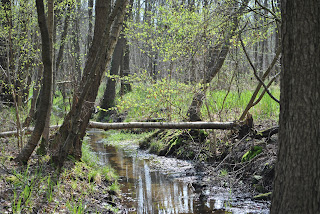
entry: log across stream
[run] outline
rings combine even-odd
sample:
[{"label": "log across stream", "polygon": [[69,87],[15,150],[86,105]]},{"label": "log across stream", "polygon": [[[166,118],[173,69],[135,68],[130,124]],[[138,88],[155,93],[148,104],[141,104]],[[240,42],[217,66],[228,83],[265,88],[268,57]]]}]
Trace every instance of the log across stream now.
[{"label": "log across stream", "polygon": [[197,193],[190,185],[197,177],[195,174],[195,168],[193,163],[189,161],[178,160],[173,158],[160,157],[148,154],[144,151],[138,150],[138,146],[130,142],[124,142],[124,149],[117,148],[113,146],[106,144],[108,140],[100,132],[94,131],[89,131],[88,134],[90,138],[91,146],[98,156],[100,160],[101,164],[108,164],[115,169],[120,178],[120,182],[122,194],[123,202],[127,209],[127,213],[151,214],[156,213],[202,213],[213,213],[217,214],[224,213],[268,213],[268,205],[264,203],[256,202],[249,199],[235,200],[231,194],[230,190],[217,188],[216,194],[200,200]]},{"label": "log across stream", "polygon": [[[231,129],[235,128],[239,126],[239,124],[235,122],[202,122],[204,121],[196,122],[137,122],[115,123],[104,123],[100,122],[90,121],[87,128],[93,128],[105,130],[116,129],[132,129],[136,128],[147,129],[200,129]],[[8,131],[0,133],[0,138],[13,136],[19,134],[16,130],[14,131]],[[30,134],[35,129],[32,127],[26,127],[28,128],[23,128],[21,132],[25,134]],[[56,125],[54,126],[50,126],[50,129],[59,129],[60,125]]]}]

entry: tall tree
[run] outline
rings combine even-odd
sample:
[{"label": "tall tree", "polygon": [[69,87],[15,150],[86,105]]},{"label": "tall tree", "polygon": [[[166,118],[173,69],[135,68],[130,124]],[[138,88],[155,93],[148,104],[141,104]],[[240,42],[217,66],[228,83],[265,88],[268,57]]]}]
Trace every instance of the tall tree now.
[{"label": "tall tree", "polygon": [[[202,84],[206,85],[211,82],[214,77],[215,77],[222,67],[227,56],[231,45],[231,39],[236,33],[236,31],[239,25],[239,20],[242,15],[245,8],[247,7],[249,0],[244,0],[238,8],[236,8],[231,21],[227,27],[229,32],[221,39],[217,41],[215,46],[211,46],[209,50],[208,62],[206,66],[207,67],[206,72],[202,80]],[[194,94],[192,101],[187,111],[187,115],[190,121],[201,121],[201,114],[200,110],[205,96],[206,88],[207,87],[203,87]],[[239,4],[237,2],[233,2],[233,5]]]},{"label": "tall tree", "polygon": [[97,118],[101,121],[108,121],[110,116],[115,112],[109,108],[115,107],[116,87],[116,80],[114,77],[115,75],[119,75],[119,71],[123,52],[123,39],[120,38],[118,41],[113,54],[112,57],[110,73],[110,77],[107,77],[106,84],[106,89],[105,89],[103,97],[101,101],[101,107],[103,110],[99,112],[99,117]]},{"label": "tall tree", "polygon": [[[110,116],[116,112],[109,108],[115,107],[116,87],[116,81],[113,75],[120,75],[120,77],[127,77],[130,71],[129,67],[129,60],[130,62],[129,53],[130,55],[129,49],[129,45],[124,33],[124,30],[126,26],[126,22],[131,15],[132,14],[133,0],[130,0],[130,6],[128,11],[125,17],[124,25],[112,56],[111,66],[110,73],[110,77],[107,78],[106,83],[106,88],[103,97],[101,101],[101,107],[103,110],[99,112],[99,117],[97,118],[101,121],[108,121]],[[131,91],[131,84],[124,80],[121,80],[121,84],[120,93],[121,96],[130,91]]]},{"label": "tall tree", "polygon": [[320,119],[320,92],[319,88],[320,78],[320,13],[320,5],[318,0],[302,1],[296,1],[282,0],[281,5],[282,23],[281,32],[283,49],[282,54],[281,92],[279,142],[278,158],[276,166],[276,173],[271,208],[271,214],[276,214],[289,213],[293,214],[310,213],[320,213]]},{"label": "tall tree", "polygon": [[102,77],[106,69],[106,66],[110,61],[121,30],[128,0],[119,0],[115,1],[114,6],[111,6],[111,1],[99,0],[96,3],[96,14],[94,34],[92,43],[84,70],[82,79],[80,85],[73,98],[73,105],[69,113],[65,118],[63,123],[53,140],[52,147],[55,151],[52,155],[52,159],[55,164],[60,167],[62,166],[67,155],[70,153],[78,160],[81,156],[81,150],[82,140],[85,134],[86,128],[94,108],[94,104]]},{"label": "tall tree", "polygon": [[[130,47],[128,41],[123,32],[123,43],[124,43],[122,60],[120,74],[121,77],[128,77],[130,73]],[[128,92],[132,91],[131,85],[129,81],[125,79],[122,79],[121,82],[120,95],[122,96]],[[132,19],[132,12],[134,0],[130,0],[129,7],[129,9],[126,16],[125,15],[125,20],[123,28],[126,28],[126,23],[128,19]]]},{"label": "tall tree", "polygon": [[52,66],[50,46],[50,42],[48,30],[44,8],[43,0],[36,0],[36,4],[38,16],[38,21],[40,29],[42,42],[42,59],[44,67],[43,77],[42,84],[42,91],[40,94],[40,102],[38,110],[38,114],[37,119],[35,123],[35,127],[30,139],[27,144],[16,158],[16,161],[25,164],[28,160],[35,148],[38,144],[40,138],[43,132],[47,116],[48,109],[49,109],[51,97],[50,92],[51,94],[52,78]]}]

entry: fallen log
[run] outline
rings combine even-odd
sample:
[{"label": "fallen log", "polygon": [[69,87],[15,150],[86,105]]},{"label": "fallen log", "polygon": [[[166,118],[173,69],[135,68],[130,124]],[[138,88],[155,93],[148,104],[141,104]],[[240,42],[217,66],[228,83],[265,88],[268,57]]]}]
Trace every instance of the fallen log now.
[{"label": "fallen log", "polygon": [[[117,123],[105,123],[90,121],[87,128],[94,128],[106,130],[113,129],[131,129],[135,128],[146,129],[225,129],[223,130],[229,129],[233,129],[239,126],[239,124],[235,122],[179,122],[139,122]],[[0,138],[13,136],[13,135],[17,136],[17,131],[9,131],[0,133]],[[23,134],[30,134],[33,130],[33,128],[27,128],[23,130]],[[51,126],[50,129],[55,129],[59,128],[59,126]]]},{"label": "fallen log", "polygon": [[255,133],[255,135],[253,137],[256,139],[268,138],[269,139],[272,135],[277,134],[279,130],[279,126],[275,126],[275,127],[270,128],[266,130]]},{"label": "fallen log", "polygon": [[88,127],[91,128],[95,128],[107,130],[110,129],[130,129],[134,128],[151,129],[232,129],[238,126],[239,124],[235,122],[139,122],[117,123],[106,123],[96,122],[90,121]]},{"label": "fallen log", "polygon": [[[0,138],[10,137],[13,136],[17,136],[18,133],[16,129],[15,131],[11,131],[1,132],[0,134]],[[26,127],[28,128],[23,128],[21,132],[26,135],[29,134],[31,134],[33,132],[34,128],[35,127]],[[61,126],[60,125],[56,125],[54,126],[50,126],[50,129],[57,129]]]}]

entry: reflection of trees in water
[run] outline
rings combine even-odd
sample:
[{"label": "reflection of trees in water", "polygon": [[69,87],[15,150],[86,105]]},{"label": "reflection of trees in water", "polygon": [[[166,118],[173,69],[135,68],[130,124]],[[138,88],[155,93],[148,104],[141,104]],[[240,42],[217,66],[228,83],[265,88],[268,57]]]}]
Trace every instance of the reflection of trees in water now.
[{"label": "reflection of trees in water", "polygon": [[158,171],[153,171],[149,165],[148,160],[141,160],[141,158],[135,156],[131,157],[127,156],[126,152],[123,151],[112,146],[108,146],[98,142],[99,138],[93,136],[91,137],[92,149],[95,151],[99,158],[101,163],[108,164],[117,171],[117,173],[121,178],[121,182],[124,202],[129,208],[134,207],[137,213],[194,213],[194,203],[197,203],[194,198],[192,192],[188,187],[186,183],[180,182],[176,180],[169,179],[163,174]]},{"label": "reflection of trees in water", "polygon": [[[91,144],[93,151],[95,151],[100,159],[100,163],[108,164],[115,169],[121,180],[120,180],[124,203],[129,208],[134,208],[135,212],[140,214],[149,213],[221,213],[225,213],[225,202],[230,203],[229,199],[230,195],[226,195],[207,201],[200,201],[196,199],[193,192],[186,183],[171,179],[169,179],[162,173],[152,170],[149,165],[149,161],[145,158],[133,155],[132,157],[122,150],[111,146],[106,146],[102,143],[97,142],[103,137],[91,136]],[[172,169],[176,167],[175,173],[180,172],[182,178],[184,171],[177,168],[179,164],[172,159],[167,161],[168,168]],[[243,207],[229,207],[228,210],[237,212],[238,213],[243,213],[245,209],[247,212],[249,208],[245,206]],[[252,201],[250,206],[254,206]],[[240,203],[245,204],[245,202]]]}]

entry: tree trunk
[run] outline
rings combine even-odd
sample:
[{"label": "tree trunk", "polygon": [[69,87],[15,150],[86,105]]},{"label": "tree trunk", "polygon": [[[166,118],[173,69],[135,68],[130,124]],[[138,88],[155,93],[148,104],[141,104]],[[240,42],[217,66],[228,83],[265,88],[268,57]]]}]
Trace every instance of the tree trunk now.
[{"label": "tree trunk", "polygon": [[319,88],[320,78],[320,46],[320,9],[318,0],[302,1],[295,1],[283,0],[281,3],[282,25],[281,30],[283,50],[282,55],[281,91],[280,114],[279,143],[278,158],[276,166],[276,174],[274,184],[274,189],[271,208],[271,214],[280,214],[284,213],[297,214],[311,214],[320,212],[320,119],[320,92]]},{"label": "tree trunk", "polygon": [[71,10],[69,5],[66,5],[67,9],[66,15],[65,16],[64,25],[60,41],[60,45],[59,50],[57,55],[56,64],[55,69],[56,67],[56,76],[59,76],[57,75],[60,69],[60,65],[62,61],[65,47],[66,39],[66,38],[68,34],[68,30],[70,14]]},{"label": "tree trunk", "polygon": [[[87,127],[90,128],[101,129],[105,130],[114,129],[133,129],[137,128],[142,129],[224,129],[222,130],[231,129],[235,129],[235,128],[239,129],[243,125],[236,122],[139,122],[117,123],[104,123],[100,122],[90,121]],[[270,137],[270,133],[272,134],[277,132],[277,127],[273,128],[265,131],[260,134],[256,135],[259,140],[263,137]],[[4,132],[0,132],[0,138],[15,136],[17,137],[18,131],[8,131]],[[30,134],[34,130],[33,126],[22,130],[23,134]],[[50,129],[57,129],[61,126],[58,125],[50,126]]]},{"label": "tree trunk", "polygon": [[36,104],[38,97],[40,89],[41,82],[41,78],[43,74],[43,66],[40,65],[37,70],[37,75],[35,83],[33,90],[33,93],[31,101],[30,108],[28,115],[23,124],[22,127],[29,127],[30,123],[35,119],[36,108]]},{"label": "tree trunk", "polygon": [[[202,82],[205,85],[211,82],[212,80],[220,70],[226,58],[230,48],[230,40],[235,34],[239,24],[239,18],[241,17],[244,10],[247,6],[249,0],[245,0],[240,7],[233,18],[229,27],[229,32],[222,41],[218,41],[218,45],[214,49],[212,46],[209,52],[209,57],[206,74]],[[202,88],[194,94],[192,101],[188,109],[187,114],[189,121],[200,121],[201,119],[200,111],[205,96],[206,88]]]},{"label": "tree trunk", "polygon": [[[124,43],[123,52],[123,56],[121,69],[120,74],[121,72],[121,77],[128,77],[130,73],[130,47],[127,40],[124,35],[123,37]],[[131,85],[129,81],[125,79],[122,79],[121,82],[120,96],[122,96],[127,93],[131,91],[132,91]],[[126,22],[128,18],[132,18],[132,12],[133,4],[134,0],[130,0],[130,7],[128,12],[125,18],[124,27],[125,29],[126,25]]]},{"label": "tree trunk", "polygon": [[[53,140],[52,146],[58,148],[55,153],[52,154],[52,161],[60,168],[63,164],[72,147],[71,153],[78,159],[81,157],[81,141],[85,135],[85,131],[93,110],[95,100],[98,90],[100,84],[101,78],[105,71],[107,63],[109,63],[119,35],[123,22],[124,15],[126,10],[127,0],[117,0],[114,5],[113,10],[111,10],[110,1],[98,0],[96,3],[96,12],[95,31],[87,62],[84,69],[82,81],[79,88],[75,93],[73,100],[73,104],[72,108],[66,117],[62,125]],[[110,15],[106,18],[106,14]]]},{"label": "tree trunk", "polygon": [[109,109],[115,106],[116,88],[116,81],[114,77],[112,76],[117,75],[119,75],[119,71],[123,52],[123,46],[124,44],[121,37],[118,41],[113,54],[112,57],[111,67],[110,72],[110,76],[112,77],[107,77],[106,86],[103,97],[101,103],[101,108],[104,109],[99,112],[99,118],[98,116],[99,121],[108,121],[110,116],[115,112]]},{"label": "tree trunk", "polygon": [[[40,145],[40,150],[39,150],[41,154],[46,154],[48,146],[50,127],[50,122],[52,103],[53,102],[52,97],[53,85],[55,85],[55,71],[53,71],[53,64],[51,64],[52,74],[51,82],[51,88],[49,96],[49,105],[46,118],[45,125],[42,135],[42,137]],[[54,35],[54,2],[53,0],[49,0],[48,3],[48,17],[47,22],[49,37],[49,41],[51,57],[51,63],[54,61],[53,41]]]},{"label": "tree trunk", "polygon": [[92,41],[92,30],[93,26],[92,28],[93,24],[92,25],[93,21],[92,16],[93,4],[93,0],[88,0],[88,14],[89,18],[88,23],[89,21],[88,26],[88,40],[87,44],[88,50],[90,46]]},{"label": "tree trunk", "polygon": [[36,3],[38,15],[38,21],[41,33],[42,43],[42,57],[44,68],[43,78],[42,85],[43,90],[42,91],[40,101],[40,106],[39,106],[37,119],[35,124],[35,128],[32,134],[30,139],[27,144],[16,158],[16,161],[21,163],[26,164],[29,158],[37,145],[42,133],[44,129],[45,123],[47,117],[47,113],[50,105],[52,80],[52,67],[50,47],[49,36],[44,9],[43,0],[36,0]]}]

